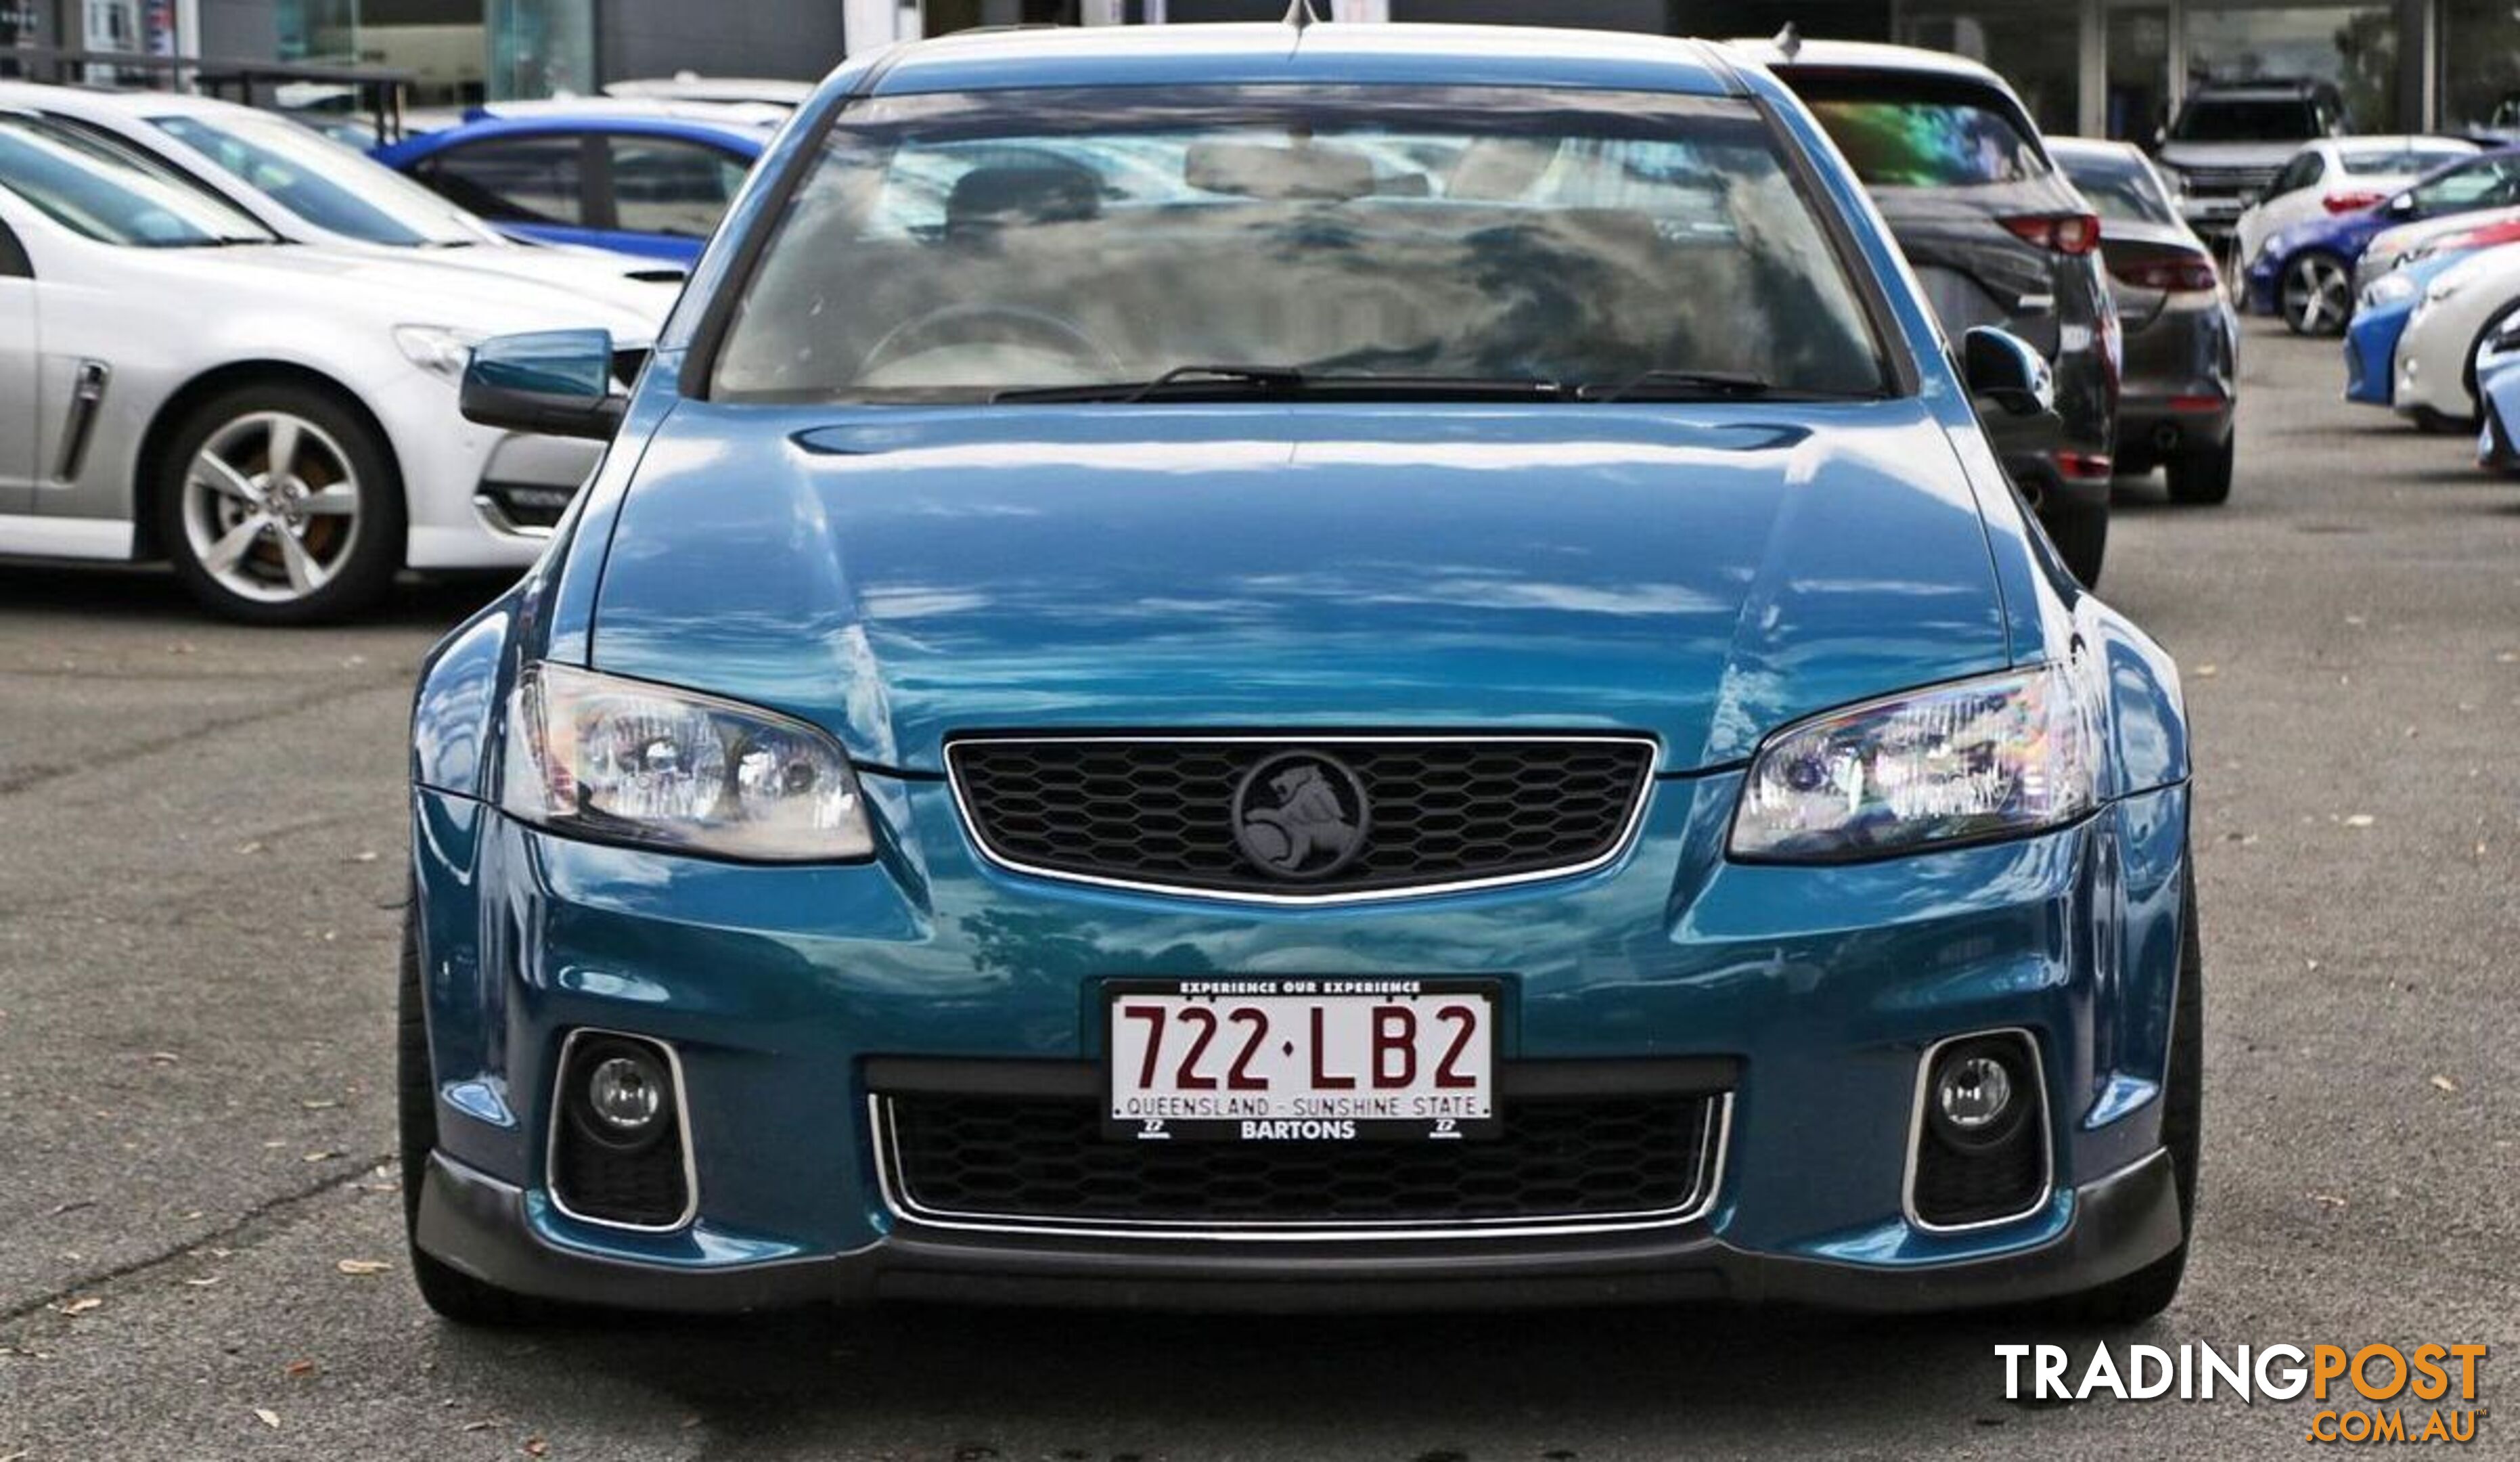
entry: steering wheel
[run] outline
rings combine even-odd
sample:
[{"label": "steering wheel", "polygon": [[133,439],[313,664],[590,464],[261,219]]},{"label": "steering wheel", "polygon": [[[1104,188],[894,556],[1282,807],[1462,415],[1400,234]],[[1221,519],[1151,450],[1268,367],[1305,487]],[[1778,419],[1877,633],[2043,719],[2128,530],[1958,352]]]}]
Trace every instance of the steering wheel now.
[{"label": "steering wheel", "polygon": [[1101,380],[1119,380],[1122,366],[1118,356],[1072,321],[1041,310],[994,303],[964,303],[940,307],[902,323],[886,333],[866,353],[858,373],[861,379],[873,378],[897,355],[908,353],[930,334],[993,322],[1013,326],[1013,331],[1000,331],[1000,337],[1029,335],[1036,340],[1051,342],[1068,353],[1089,361],[1102,370]]}]

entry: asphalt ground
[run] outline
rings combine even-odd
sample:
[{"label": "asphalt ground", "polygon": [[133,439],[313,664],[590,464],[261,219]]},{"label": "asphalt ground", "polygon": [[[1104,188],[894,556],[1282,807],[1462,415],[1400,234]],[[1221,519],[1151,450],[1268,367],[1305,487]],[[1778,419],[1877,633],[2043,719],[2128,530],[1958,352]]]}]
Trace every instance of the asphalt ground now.
[{"label": "asphalt ground", "polygon": [[[404,720],[411,672],[426,644],[496,584],[415,585],[378,621],[323,632],[244,631],[196,617],[165,575],[0,566],[0,1460],[244,1456],[1039,1459],[1281,1458],[1433,1462],[1734,1456],[2297,1455],[2317,1408],[2309,1402],[2007,1402],[1997,1343],[2066,1343],[2078,1377],[2097,1337],[2020,1317],[1885,1322],[1733,1309],[1307,1321],[925,1309],[476,1334],[434,1321],[410,1290],[391,1171],[390,1006],[403,858]],[[2170,1314],[2121,1344],[2486,1343],[2478,1452],[2520,1453],[2509,1347],[2520,1338],[2520,1073],[2512,972],[2520,939],[2520,484],[2476,472],[2467,439],[2419,435],[2381,413],[2339,403],[2336,350],[2256,327],[2247,344],[2240,481],[2228,508],[2174,509],[2154,481],[2123,484],[2104,590],[2182,658],[2195,725],[2209,1069],[2204,1196],[2187,1289]]]}]

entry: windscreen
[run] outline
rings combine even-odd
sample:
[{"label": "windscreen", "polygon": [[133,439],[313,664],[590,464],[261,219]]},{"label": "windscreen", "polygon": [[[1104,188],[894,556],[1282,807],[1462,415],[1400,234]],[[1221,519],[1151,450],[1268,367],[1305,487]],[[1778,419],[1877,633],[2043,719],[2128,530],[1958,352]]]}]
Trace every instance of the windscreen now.
[{"label": "windscreen", "polygon": [[394,247],[482,243],[495,236],[433,194],[381,165],[292,121],[249,115],[217,116],[178,114],[152,118],[153,124],[316,227],[364,242]]},{"label": "windscreen", "polygon": [[1219,364],[1289,372],[1347,390],[1516,381],[1591,387],[1665,372],[1715,372],[1769,392],[1873,394],[1884,387],[1880,350],[1844,266],[1764,117],[1739,101],[1670,96],[1383,86],[1006,92],[877,100],[843,114],[799,181],[745,289],[716,361],[712,394],[722,399],[985,400],[1012,390],[1153,380],[1184,367]]},{"label": "windscreen", "polygon": [[271,243],[274,237],[256,220],[219,200],[136,165],[116,152],[77,132],[23,115],[0,116],[0,184],[69,230],[106,243],[134,247],[176,248]]},{"label": "windscreen", "polygon": [[2179,115],[2173,134],[2175,140],[2196,142],[2239,142],[2303,140],[2318,136],[2321,130],[2312,106],[2307,100],[2218,98],[2191,100]]}]

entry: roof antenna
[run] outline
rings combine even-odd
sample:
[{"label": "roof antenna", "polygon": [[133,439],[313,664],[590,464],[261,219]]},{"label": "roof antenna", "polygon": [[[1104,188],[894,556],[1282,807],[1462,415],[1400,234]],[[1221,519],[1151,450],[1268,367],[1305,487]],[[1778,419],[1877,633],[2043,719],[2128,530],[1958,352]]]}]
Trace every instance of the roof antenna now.
[{"label": "roof antenna", "polygon": [[1785,61],[1791,63],[1797,59],[1803,43],[1798,26],[1793,21],[1787,21],[1774,38],[1773,43]]},{"label": "roof antenna", "polygon": [[1300,31],[1313,24],[1321,23],[1322,17],[1313,9],[1312,0],[1291,0],[1282,23]]}]

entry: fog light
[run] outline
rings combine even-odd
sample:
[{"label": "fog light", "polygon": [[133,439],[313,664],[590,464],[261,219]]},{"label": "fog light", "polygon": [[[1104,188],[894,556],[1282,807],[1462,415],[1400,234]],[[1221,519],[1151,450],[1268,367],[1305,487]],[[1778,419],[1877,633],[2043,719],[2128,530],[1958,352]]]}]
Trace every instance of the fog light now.
[{"label": "fog light", "polygon": [[602,1061],[593,1071],[588,1080],[588,1101],[593,1114],[602,1124],[624,1137],[643,1135],[655,1120],[663,1107],[663,1074],[652,1062],[636,1056],[614,1056]]},{"label": "fog light", "polygon": [[1983,1043],[1972,1043],[1977,1048],[1953,1052],[1938,1065],[1933,1078],[1931,1116],[1937,1135],[1956,1148],[1974,1151],[1998,1146],[2012,1137],[2030,1105],[2023,1097],[2022,1076],[2003,1056],[1990,1052]]},{"label": "fog light", "polygon": [[[2006,1115],[2011,1099],[2011,1081],[2002,1063],[1986,1057],[1973,1057],[1951,1065],[1938,1084],[1937,1100],[1942,1119],[1959,1131],[1976,1133],[1990,1126]],[[599,1081],[609,1068],[626,1064],[613,1061],[598,1073]]]}]

